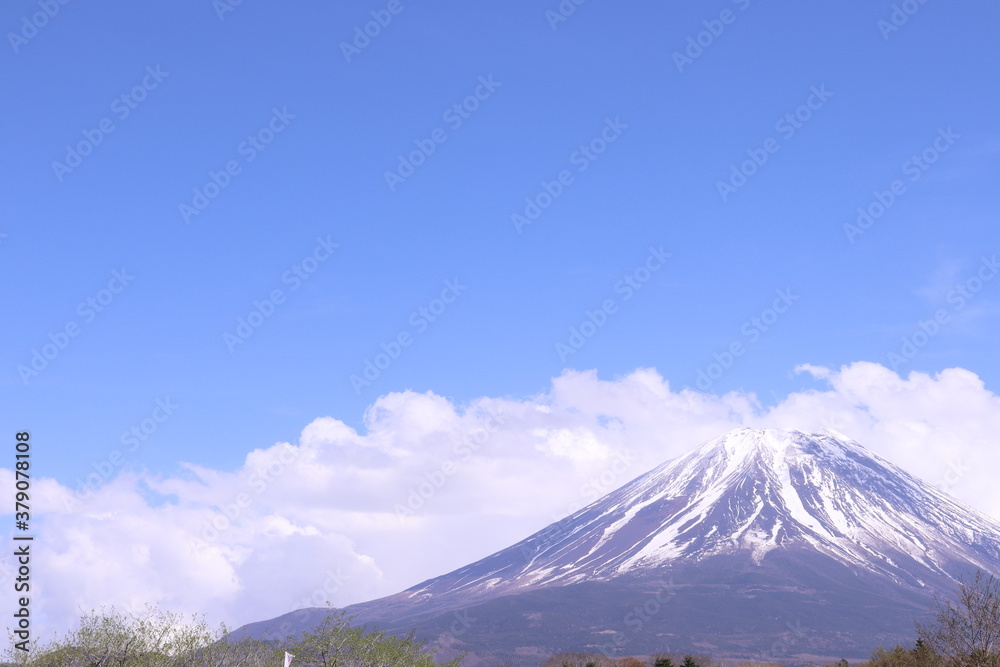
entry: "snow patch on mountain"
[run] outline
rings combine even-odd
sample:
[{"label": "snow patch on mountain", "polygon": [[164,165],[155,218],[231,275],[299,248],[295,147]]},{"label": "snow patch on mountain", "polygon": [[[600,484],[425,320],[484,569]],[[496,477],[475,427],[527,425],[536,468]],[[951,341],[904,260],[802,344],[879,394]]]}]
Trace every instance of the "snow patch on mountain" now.
[{"label": "snow patch on mountain", "polygon": [[758,565],[773,551],[817,551],[850,567],[862,569],[907,585],[920,586],[926,577],[954,577],[957,563],[990,569],[1000,558],[1000,524],[961,504],[839,434],[807,434],[797,431],[743,428],[710,441],[683,456],[663,464],[552,526],[505,550],[421,586],[430,591],[455,590],[497,592],[650,573],[670,564],[697,562],[716,555],[745,553]]}]

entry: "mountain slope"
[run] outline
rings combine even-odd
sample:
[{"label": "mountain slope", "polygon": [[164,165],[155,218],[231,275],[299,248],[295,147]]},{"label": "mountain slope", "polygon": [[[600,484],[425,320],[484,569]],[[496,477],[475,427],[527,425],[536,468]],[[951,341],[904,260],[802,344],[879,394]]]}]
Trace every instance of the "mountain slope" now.
[{"label": "mountain slope", "polygon": [[[907,640],[914,616],[924,611],[933,595],[951,592],[956,577],[975,569],[1000,572],[1000,524],[964,506],[844,437],[790,431],[738,429],[656,468],[552,526],[486,558],[392,596],[348,608],[362,620],[401,630],[416,626],[430,635],[454,632],[454,615],[463,611],[510,630],[485,632],[482,623],[463,629],[460,645],[506,657],[536,640],[548,648],[608,647],[608,638],[628,637],[628,652],[676,646],[753,657],[780,640],[797,654],[855,646],[864,655],[879,641]],[[790,641],[788,628],[811,618],[812,635]],[[548,618],[544,628],[532,631],[531,619]],[[630,619],[642,632],[627,633]],[[637,608],[647,613],[626,619]],[[590,600],[582,609],[572,600]],[[531,607],[553,606],[547,613]]]}]

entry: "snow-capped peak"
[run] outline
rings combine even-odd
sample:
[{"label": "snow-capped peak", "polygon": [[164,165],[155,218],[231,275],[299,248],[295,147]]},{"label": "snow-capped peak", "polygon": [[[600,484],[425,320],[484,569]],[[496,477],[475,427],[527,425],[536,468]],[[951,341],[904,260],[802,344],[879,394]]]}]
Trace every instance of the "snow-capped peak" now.
[{"label": "snow-capped peak", "polygon": [[[809,434],[797,431],[740,428],[708,442],[685,455],[664,463],[567,518],[513,546],[445,577],[449,585],[472,591],[488,585],[491,590],[554,585],[650,573],[680,563],[692,563],[718,556],[747,557],[759,566],[772,552],[817,552],[851,568],[864,570],[918,588],[925,578],[951,578],[960,566],[994,567],[1000,560],[1000,524],[966,507],[839,434]],[[432,579],[423,590],[437,589]]]}]

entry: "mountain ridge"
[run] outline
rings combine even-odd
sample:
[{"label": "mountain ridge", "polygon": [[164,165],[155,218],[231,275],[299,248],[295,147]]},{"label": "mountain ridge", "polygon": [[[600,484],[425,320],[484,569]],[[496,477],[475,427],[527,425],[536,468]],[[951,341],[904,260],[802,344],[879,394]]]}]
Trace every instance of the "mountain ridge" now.
[{"label": "mountain ridge", "polygon": [[[482,559],[389,596],[346,608],[361,622],[376,623],[396,632],[418,626],[423,634],[456,648],[510,660],[525,646],[548,650],[608,646],[608,633],[619,639],[627,609],[650,605],[650,591],[670,596],[637,635],[620,648],[657,650],[664,643],[692,650],[710,645],[721,655],[759,657],[763,646],[781,636],[776,616],[788,623],[809,619],[814,635],[796,642],[797,649],[816,655],[843,645],[851,658],[867,655],[878,641],[907,641],[914,621],[934,596],[951,592],[957,578],[976,569],[1000,572],[1000,523],[960,503],[840,434],[743,428],[729,432],[656,467],[556,523]],[[462,612],[508,629],[498,634],[477,624],[455,637],[453,616]],[[548,635],[530,623],[547,617]],[[702,620],[696,624],[672,610],[676,607]],[[575,600],[588,600],[586,609],[575,608]]]},{"label": "mountain ridge", "polygon": [[[451,576],[481,570],[479,585],[504,589],[530,585],[600,579],[683,557],[698,559],[714,553],[749,550],[758,564],[766,553],[780,546],[804,542],[852,564],[899,579],[910,579],[885,552],[897,552],[899,559],[915,559],[931,571],[953,579],[947,568],[928,556],[927,542],[916,535],[929,533],[924,515],[934,515],[944,555],[961,553],[965,561],[983,567],[1000,560],[1000,524],[968,508],[850,440],[828,434],[807,434],[792,430],[782,439],[774,429],[739,429],[652,469],[598,500],[516,544],[469,565],[408,589],[414,595],[427,590],[442,577],[450,577],[451,588],[469,589],[475,582]],[[615,554],[612,549],[618,534],[630,541]],[[509,557],[515,550],[529,560],[518,572],[518,559]],[[959,538],[972,539],[977,551],[960,542]],[[854,485],[843,485],[843,477],[853,477]],[[486,562],[493,561],[497,567],[486,571]],[[698,530],[709,519],[710,530]]]}]

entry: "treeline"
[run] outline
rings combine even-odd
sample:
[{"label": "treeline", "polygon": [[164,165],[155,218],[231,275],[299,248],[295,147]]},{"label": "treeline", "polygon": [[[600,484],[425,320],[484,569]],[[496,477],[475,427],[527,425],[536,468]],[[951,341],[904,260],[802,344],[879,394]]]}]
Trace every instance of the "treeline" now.
[{"label": "treeline", "polygon": [[897,646],[889,650],[877,648],[869,662],[869,667],[1000,667],[1000,582],[993,575],[978,571],[971,580],[962,579],[955,599],[943,601],[937,600],[932,607],[932,618],[928,623],[916,623],[917,640],[912,648]]},{"label": "treeline", "polygon": [[[285,652],[294,655],[291,667],[438,667],[460,667],[462,656],[445,663],[436,663],[433,650],[410,634],[401,638],[379,630],[352,626],[343,613],[331,612],[318,627],[294,640],[267,642],[247,638],[234,640],[224,625],[212,631],[202,619],[184,617],[148,607],[142,613],[92,612],[82,617],[80,627],[44,645],[32,644],[27,652],[19,649],[12,638],[6,657],[9,667],[277,667],[284,664]],[[936,601],[931,622],[916,625],[918,639],[913,647],[877,648],[868,662],[855,667],[1000,667],[1000,581],[979,571],[970,581],[962,580],[954,600]],[[706,656],[659,654],[646,658],[610,658],[598,653],[560,653],[543,661],[540,667],[721,667]],[[849,667],[846,659],[828,667]]]},{"label": "treeline", "polygon": [[[285,652],[292,654],[292,667],[439,667],[431,651],[411,634],[404,637],[393,636],[381,630],[352,626],[342,613],[331,613],[314,631],[305,633],[297,640],[268,642],[247,638],[233,640],[224,624],[213,631],[201,617],[188,618],[149,606],[142,613],[121,613],[114,610],[88,613],[82,617],[80,627],[47,644],[34,644],[26,651],[10,646],[5,659],[13,667],[277,667],[284,664]],[[450,667],[459,667],[459,658],[444,664]]]},{"label": "treeline", "polygon": [[706,656],[700,656],[660,653],[654,655],[645,660],[635,657],[611,658],[599,653],[566,652],[554,655],[543,661],[539,667],[716,667],[716,663]]}]

